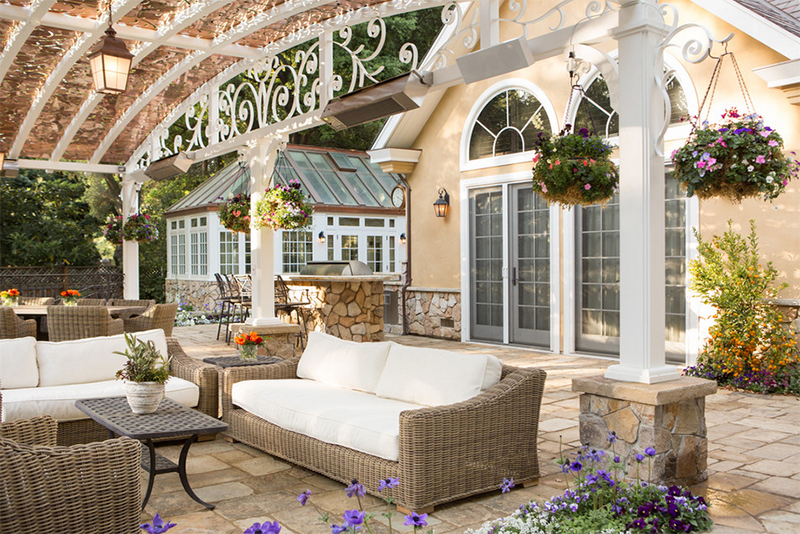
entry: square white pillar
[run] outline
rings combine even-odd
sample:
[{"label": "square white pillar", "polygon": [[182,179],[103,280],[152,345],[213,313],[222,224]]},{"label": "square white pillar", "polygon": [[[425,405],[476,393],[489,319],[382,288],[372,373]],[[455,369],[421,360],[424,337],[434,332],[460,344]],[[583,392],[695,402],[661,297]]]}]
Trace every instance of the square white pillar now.
[{"label": "square white pillar", "polygon": [[[139,269],[138,242],[134,241],[123,240],[122,244],[123,268],[123,297],[126,299],[135,300],[139,300]],[[139,184],[134,181],[127,181],[123,179],[122,186],[122,220],[124,224],[129,216],[138,211],[138,194]]]}]

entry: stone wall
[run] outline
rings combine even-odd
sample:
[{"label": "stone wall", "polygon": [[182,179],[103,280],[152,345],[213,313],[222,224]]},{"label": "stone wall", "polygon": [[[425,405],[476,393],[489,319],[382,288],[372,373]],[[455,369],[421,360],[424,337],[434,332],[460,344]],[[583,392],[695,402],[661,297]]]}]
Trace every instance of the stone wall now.
[{"label": "stone wall", "polygon": [[166,302],[171,302],[186,303],[192,305],[194,309],[200,311],[205,310],[212,311],[216,308],[220,294],[216,283],[209,281],[177,280],[166,279],[165,282]]},{"label": "stone wall", "polygon": [[459,290],[443,289],[411,288],[407,291],[407,299],[406,314],[410,333],[425,336],[457,340],[461,340],[461,295]]},{"label": "stone wall", "polygon": [[[384,337],[383,281],[310,281],[286,280],[290,293],[290,300],[311,303],[302,310],[307,330],[322,331],[340,338],[355,341],[382,341]],[[290,320],[296,321],[294,313]]]},{"label": "stone wall", "polygon": [[784,326],[792,333],[799,346],[800,346],[800,299],[772,299],[767,301],[770,304],[775,308],[782,313]]}]

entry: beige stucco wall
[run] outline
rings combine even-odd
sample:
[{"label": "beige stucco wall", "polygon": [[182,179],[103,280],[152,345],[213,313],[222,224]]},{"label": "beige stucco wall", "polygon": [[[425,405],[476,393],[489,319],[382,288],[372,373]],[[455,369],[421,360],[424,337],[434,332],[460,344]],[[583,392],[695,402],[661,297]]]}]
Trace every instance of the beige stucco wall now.
[{"label": "beige stucco wall", "polygon": [[[459,170],[462,131],[470,126],[466,122],[471,109],[486,90],[499,81],[499,77],[465,86],[461,85],[449,89],[412,146],[423,150],[417,169],[408,177],[412,190],[413,215],[410,245],[413,249],[412,285],[423,287],[460,288],[460,215],[459,183],[463,179],[481,177],[530,170],[529,163],[465,172]],[[771,204],[760,200],[747,200],[738,205],[723,201],[704,201],[700,208],[700,231],[707,236],[723,230],[728,219],[733,219],[735,228],[746,231],[751,217],[757,221],[763,256],[773,262],[781,274],[781,280],[791,284],[782,296],[800,298],[800,181],[793,181],[783,195]],[[689,2],[677,0],[673,3],[681,13],[681,22],[694,21],[707,25],[715,36],[724,36],[733,31],[737,35],[728,47],[735,53],[758,113],[784,137],[786,150],[800,151],[800,106],[790,105],[781,90],[767,88],[766,83],[751,71],[755,68],[785,61],[783,57]],[[528,70],[511,73],[507,77],[528,79],[545,91],[557,114],[556,130],[561,126],[569,94],[564,60],[559,56],[535,63]],[[730,65],[726,64],[727,75],[719,84],[711,113],[712,121],[727,106],[745,107]],[[714,67],[714,60],[708,59],[699,65],[683,63],[692,78],[698,98],[702,99]],[[445,187],[450,194],[450,215],[445,219],[436,219],[432,207],[439,187]],[[613,40],[598,47],[610,52],[616,45]],[[667,143],[667,154],[680,143]],[[515,36],[503,35],[504,40]]]}]

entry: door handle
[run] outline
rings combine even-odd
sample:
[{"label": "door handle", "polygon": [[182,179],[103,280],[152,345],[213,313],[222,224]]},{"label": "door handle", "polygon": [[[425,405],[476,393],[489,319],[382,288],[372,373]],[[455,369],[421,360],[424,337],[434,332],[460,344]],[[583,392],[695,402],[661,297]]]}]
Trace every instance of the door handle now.
[{"label": "door handle", "polygon": [[512,278],[511,280],[512,286],[516,286],[517,284],[517,269],[518,268],[514,267],[512,269]]}]

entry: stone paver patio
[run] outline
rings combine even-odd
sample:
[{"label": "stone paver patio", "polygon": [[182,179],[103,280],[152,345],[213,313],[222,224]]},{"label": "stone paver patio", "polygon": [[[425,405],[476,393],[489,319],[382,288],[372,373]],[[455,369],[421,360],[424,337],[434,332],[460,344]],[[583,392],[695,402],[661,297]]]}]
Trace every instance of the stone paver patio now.
[{"label": "stone paver patio", "polygon": [[[693,488],[710,501],[715,534],[759,532],[800,533],[800,402],[797,398],[722,391],[708,398],[706,411],[709,440],[709,481]],[[272,457],[250,447],[220,439],[194,444],[187,465],[191,484],[201,499],[217,504],[215,511],[206,510],[183,492],[177,474],[157,476],[153,494],[142,517],[148,522],[156,512],[179,525],[169,533],[240,533],[256,521],[279,521],[285,534],[329,534],[329,528],[318,520],[319,514],[312,506],[301,507],[294,497],[305,489],[312,490],[312,503],[338,520],[344,510],[355,508],[355,501],[346,498],[343,485]],[[554,462],[559,450],[559,436],[570,449],[579,446],[578,415],[578,394],[571,391],[571,378],[600,374],[611,362],[601,359],[562,356],[509,347],[454,342],[410,336],[391,336],[391,340],[403,344],[468,352],[490,352],[510,365],[543,367],[548,373],[540,422],[539,449],[542,478],[538,486],[517,489],[503,496],[499,491],[437,507],[427,520],[438,534],[476,528],[485,521],[505,516],[529,500],[547,498],[564,490],[563,477]],[[216,325],[175,328],[174,335],[193,358],[235,354],[235,348],[215,339]],[[367,496],[364,508],[378,512],[383,511],[383,501]],[[159,452],[173,459],[178,457],[179,446],[163,445]],[[375,524],[385,519],[376,514],[373,524],[376,534],[387,534],[389,528]],[[396,516],[393,525],[398,532],[411,532],[411,527],[402,527],[402,516]]]}]

